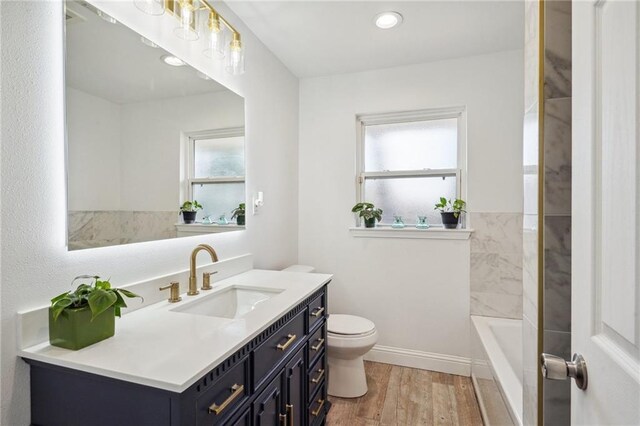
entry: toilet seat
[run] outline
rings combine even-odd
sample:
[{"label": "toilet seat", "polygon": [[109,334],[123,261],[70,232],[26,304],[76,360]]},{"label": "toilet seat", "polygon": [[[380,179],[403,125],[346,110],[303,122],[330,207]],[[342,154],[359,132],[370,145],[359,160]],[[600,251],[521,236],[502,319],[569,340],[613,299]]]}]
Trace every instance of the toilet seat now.
[{"label": "toilet seat", "polygon": [[345,338],[354,337],[363,337],[376,333],[375,324],[369,320],[358,316],[341,314],[331,314],[328,319],[327,324],[327,332],[332,335]]}]

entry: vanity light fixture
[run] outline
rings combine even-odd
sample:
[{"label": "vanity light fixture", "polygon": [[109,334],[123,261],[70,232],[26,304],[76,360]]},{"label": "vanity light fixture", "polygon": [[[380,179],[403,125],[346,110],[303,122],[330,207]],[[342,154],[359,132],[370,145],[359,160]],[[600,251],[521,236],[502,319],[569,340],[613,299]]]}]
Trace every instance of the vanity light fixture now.
[{"label": "vanity light fixture", "polygon": [[161,55],[161,60],[165,63],[169,65],[177,67],[184,66],[185,64],[182,60],[174,56],[170,55],[163,55],[162,57]]},{"label": "vanity light fixture", "polygon": [[[226,58],[225,63],[225,70],[230,73],[236,75],[244,73],[244,48],[241,38],[241,34],[205,0],[133,0],[137,7],[145,13],[152,14],[147,7],[161,1],[163,2],[163,10],[174,16],[180,23],[174,30],[174,34],[182,39],[192,41],[200,39],[200,32],[204,32],[205,45],[203,52],[206,56],[218,59]],[[202,14],[206,14],[206,20],[204,25],[200,25],[200,18]],[[231,40],[227,43],[226,37],[227,29],[231,34]]]},{"label": "vanity light fixture", "polygon": [[375,16],[375,24],[378,28],[383,29],[390,29],[395,27],[399,25],[403,22],[403,17],[400,13],[393,11],[380,13]]},{"label": "vanity light fixture", "polygon": [[134,0],[134,4],[138,9],[147,14],[152,15],[158,16],[164,14],[165,10],[165,0]]}]

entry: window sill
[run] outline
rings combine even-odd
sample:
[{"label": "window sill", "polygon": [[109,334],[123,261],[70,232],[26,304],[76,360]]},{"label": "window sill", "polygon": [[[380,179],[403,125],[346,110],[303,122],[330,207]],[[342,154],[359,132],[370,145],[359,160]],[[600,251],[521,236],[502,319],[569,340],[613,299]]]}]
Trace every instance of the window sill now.
[{"label": "window sill", "polygon": [[422,230],[414,227],[408,227],[400,229],[395,229],[388,226],[381,226],[375,228],[353,227],[349,228],[351,235],[357,238],[393,238],[416,239],[430,239],[453,240],[468,240],[474,229],[457,229],[431,228]]}]

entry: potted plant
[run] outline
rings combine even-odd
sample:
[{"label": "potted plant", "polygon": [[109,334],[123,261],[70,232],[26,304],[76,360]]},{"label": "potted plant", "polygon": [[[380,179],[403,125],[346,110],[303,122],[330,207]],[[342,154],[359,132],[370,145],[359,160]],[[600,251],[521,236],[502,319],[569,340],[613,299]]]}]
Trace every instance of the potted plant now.
[{"label": "potted plant", "polygon": [[122,296],[130,298],[139,296],[127,290],[112,288],[109,280],[100,280],[100,277],[83,275],[75,278],[72,283],[79,279],[94,279],[94,284],[80,284],[74,292],[68,291],[53,298],[49,310],[49,339],[51,345],[73,350],[80,349],[113,336],[115,332],[115,316],[121,317],[121,309],[127,306]]},{"label": "potted plant", "polygon": [[460,216],[462,212],[466,212],[464,209],[466,202],[461,199],[456,199],[452,202],[444,197],[440,197],[440,202],[436,204],[434,210],[440,210],[443,224],[444,228],[449,229],[453,229],[457,228],[459,222]]},{"label": "potted plant", "polygon": [[383,210],[375,207],[374,204],[366,202],[362,202],[356,204],[351,211],[358,214],[358,216],[364,219],[365,228],[371,228],[375,227],[376,221],[381,222]]},{"label": "potted plant", "polygon": [[179,214],[183,214],[183,220],[185,224],[190,224],[195,222],[197,211],[204,207],[196,201],[198,200],[194,200],[192,201],[185,201],[180,208]]},{"label": "potted plant", "polygon": [[237,218],[236,223],[240,226],[244,226],[245,224],[245,203],[240,203],[239,206],[232,211],[232,215],[231,219]]}]

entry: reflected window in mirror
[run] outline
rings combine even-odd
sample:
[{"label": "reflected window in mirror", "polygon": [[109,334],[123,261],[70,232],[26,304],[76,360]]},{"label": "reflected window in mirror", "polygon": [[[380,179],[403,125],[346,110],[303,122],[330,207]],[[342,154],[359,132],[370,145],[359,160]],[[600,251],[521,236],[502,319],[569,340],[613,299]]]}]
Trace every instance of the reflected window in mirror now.
[{"label": "reflected window in mirror", "polygon": [[[159,44],[121,24],[117,19],[106,21],[93,4],[68,0],[65,4],[65,93],[67,154],[68,250],[75,250],[237,230],[243,228],[233,225],[202,224],[203,214],[216,218],[223,214],[230,220],[232,210],[245,200],[244,136],[245,120],[244,98],[206,76],[206,70],[193,69],[181,58],[166,62],[167,57],[175,58],[176,53],[163,50]],[[195,135],[200,159],[198,177],[204,179],[198,186],[184,173],[188,168],[186,135]],[[184,225],[177,208],[189,197],[195,198],[206,207],[199,213],[198,224]]]},{"label": "reflected window in mirror", "polygon": [[187,181],[187,193],[190,199],[198,201],[203,207],[196,217],[196,222],[207,223],[218,223],[226,220],[230,222],[233,215],[233,210],[245,201],[244,128],[229,128],[201,132],[189,135],[189,175]]}]

